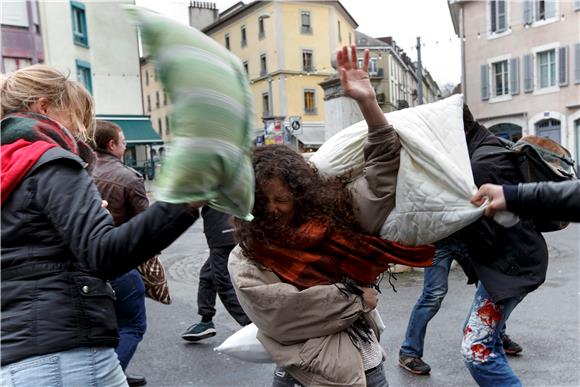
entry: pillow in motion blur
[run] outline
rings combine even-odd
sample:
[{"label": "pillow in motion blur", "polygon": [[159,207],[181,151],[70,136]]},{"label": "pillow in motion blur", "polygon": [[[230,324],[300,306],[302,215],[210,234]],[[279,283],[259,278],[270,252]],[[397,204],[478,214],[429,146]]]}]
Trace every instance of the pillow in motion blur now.
[{"label": "pillow in motion blur", "polygon": [[254,118],[252,99],[244,69],[240,61],[225,48],[198,30],[178,23],[156,13],[136,6],[123,6],[137,22],[145,48],[155,63],[162,83],[172,102],[172,114],[171,118],[172,138],[167,156],[156,185],[156,199],[169,202],[185,202],[209,200],[209,205],[217,210],[250,220],[254,191],[254,179],[250,153],[253,130],[252,126]]}]

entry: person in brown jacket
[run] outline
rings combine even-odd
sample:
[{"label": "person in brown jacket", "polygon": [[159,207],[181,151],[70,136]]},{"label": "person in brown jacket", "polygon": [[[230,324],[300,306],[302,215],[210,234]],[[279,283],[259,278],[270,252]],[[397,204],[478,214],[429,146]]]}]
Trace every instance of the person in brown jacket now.
[{"label": "person in brown jacket", "polygon": [[[109,121],[98,120],[95,132],[96,164],[92,173],[93,179],[103,199],[107,201],[107,207],[113,218],[116,226],[125,223],[130,219],[147,208],[149,204],[144,185],[144,180],[139,172],[123,164],[123,159],[126,147],[124,135],[120,127]],[[116,293],[115,307],[120,340],[116,350],[122,369],[126,372],[127,367],[146,331],[145,287],[138,270],[134,269],[109,282]],[[129,386],[141,386],[146,384],[146,377],[126,375]]]},{"label": "person in brown jacket", "polygon": [[324,178],[293,149],[280,145],[258,147],[254,150],[253,163],[256,180],[256,195],[252,223],[235,219],[236,237],[240,243],[232,252],[229,259],[229,269],[233,285],[243,309],[258,328],[257,337],[276,364],[273,386],[361,386],[382,387],[389,386],[383,370],[384,351],[379,342],[380,334],[378,324],[370,315],[378,303],[378,292],[373,286],[380,274],[388,270],[389,263],[402,263],[414,266],[429,266],[434,252],[433,246],[406,247],[369,235],[378,232],[381,222],[394,207],[396,179],[399,163],[400,141],[378,105],[367,73],[369,54],[365,52],[362,69],[357,68],[356,50],[354,46],[340,51],[337,61],[344,93],[357,101],[370,130],[365,148],[365,169],[363,175],[347,187],[343,180]]}]

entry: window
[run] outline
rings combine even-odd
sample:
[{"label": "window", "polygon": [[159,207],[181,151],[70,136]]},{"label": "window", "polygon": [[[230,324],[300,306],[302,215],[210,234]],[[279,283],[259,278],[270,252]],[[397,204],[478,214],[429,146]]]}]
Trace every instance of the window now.
[{"label": "window", "polygon": [[265,36],[264,17],[260,17],[259,16],[258,21],[259,39],[263,39]]},{"label": "window", "polygon": [[540,52],[537,55],[537,66],[538,76],[537,80],[539,88],[545,88],[553,86],[556,86],[556,49]]},{"label": "window", "polygon": [[0,20],[0,24],[5,25],[15,26],[22,27],[29,27],[28,13],[27,8],[27,1],[3,1],[1,5]]},{"label": "window", "polygon": [[558,143],[560,143],[561,139],[561,124],[559,120],[551,118],[545,119],[538,122],[535,125],[536,134],[537,136],[549,138]]},{"label": "window", "polygon": [[506,30],[506,0],[491,0],[490,3],[490,25],[492,33],[500,33]]},{"label": "window", "polygon": [[269,117],[271,113],[270,112],[270,103],[269,94],[267,93],[263,93],[262,96],[262,106],[263,116],[265,117]]},{"label": "window", "polygon": [[537,25],[545,24],[543,22],[549,20],[553,21],[558,20],[557,15],[557,9],[558,1],[554,0],[528,0],[523,2],[524,10],[524,25],[533,25],[538,22],[542,22]]},{"label": "window", "polygon": [[315,94],[315,90],[310,89],[304,91],[304,109],[305,113],[310,114],[316,114]]},{"label": "window", "polygon": [[311,17],[310,12],[306,11],[301,11],[301,32],[304,33],[312,33],[311,21]]},{"label": "window", "polygon": [[376,75],[379,73],[378,68],[378,59],[376,58],[371,58],[369,62],[368,73],[372,75]]},{"label": "window", "polygon": [[20,69],[31,65],[32,63],[31,59],[27,58],[20,58],[5,57],[3,58],[4,72],[6,73],[10,73]]},{"label": "window", "polygon": [[230,49],[230,38],[229,34],[225,34],[225,46],[229,51]]},{"label": "window", "polygon": [[535,2],[535,20],[537,21],[546,19],[546,2],[541,0]]},{"label": "window", "polygon": [[160,108],[160,98],[159,91],[156,91],[156,107],[157,109]]},{"label": "window", "polygon": [[262,76],[267,74],[267,61],[266,54],[262,54],[260,57],[260,75]]},{"label": "window", "polygon": [[169,136],[170,134],[170,120],[169,116],[165,116],[165,132],[166,136]]},{"label": "window", "polygon": [[167,104],[167,94],[164,90],[163,92],[163,105],[166,106]]},{"label": "window", "polygon": [[147,87],[149,84],[149,73],[147,69],[145,72],[145,81]]},{"label": "window", "polygon": [[339,42],[342,42],[341,25],[340,21],[338,21],[338,38]]},{"label": "window", "polygon": [[147,95],[147,112],[151,112],[151,100],[150,95]]},{"label": "window", "polygon": [[163,131],[162,124],[162,119],[160,118],[158,118],[158,131],[160,136],[162,136]]},{"label": "window", "polygon": [[352,36],[351,32],[348,33],[349,39],[348,39],[349,41],[349,46],[352,45]]},{"label": "window", "polygon": [[241,28],[241,46],[244,47],[247,45],[246,28],[247,27],[243,26]]},{"label": "window", "polygon": [[312,50],[303,50],[302,53],[302,59],[303,71],[308,72],[310,72],[314,70],[313,65],[313,55]]},{"label": "window", "polygon": [[76,60],[76,64],[77,80],[80,83],[92,94],[92,83],[91,68],[90,63],[79,60]]},{"label": "window", "polygon": [[88,43],[87,26],[86,21],[85,8],[84,4],[73,1],[71,1],[72,26],[73,32],[73,40],[75,44],[87,47]]},{"label": "window", "polygon": [[497,62],[492,64],[493,78],[493,92],[496,97],[510,94],[508,85],[509,84],[508,73],[508,60]]},{"label": "window", "polygon": [[243,64],[243,66],[247,76],[249,77],[249,66],[248,61],[244,61]]}]

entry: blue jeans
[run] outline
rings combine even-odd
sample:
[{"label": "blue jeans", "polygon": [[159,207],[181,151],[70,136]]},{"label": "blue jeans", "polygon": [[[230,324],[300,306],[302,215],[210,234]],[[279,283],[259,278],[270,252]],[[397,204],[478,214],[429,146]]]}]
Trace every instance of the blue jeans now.
[{"label": "blue jeans", "polygon": [[482,387],[490,386],[516,387],[523,386],[511,368],[504,351],[501,336],[505,327],[505,323],[512,311],[524,297],[512,297],[495,303],[480,281],[477,288],[472,305],[465,324],[462,343],[462,352],[466,366],[474,379]]},{"label": "blue jeans", "polygon": [[460,261],[466,261],[468,257],[467,249],[463,243],[451,237],[436,243],[436,248],[434,265],[424,269],[424,281],[423,290],[412,311],[410,317],[404,340],[400,349],[400,355],[415,357],[423,357],[424,342],[427,326],[429,322],[436,314],[439,310],[444,299],[448,291],[448,278],[451,265],[454,259]]},{"label": "blue jeans", "polygon": [[5,387],[44,386],[42,387],[75,387],[79,386],[94,387],[127,387],[126,378],[120,366],[116,354],[112,348],[78,348],[72,350],[31,357],[21,361],[2,367],[0,371],[0,386]]},{"label": "blue jeans", "polygon": [[119,335],[120,339],[119,344],[116,350],[122,369],[126,369],[145,333],[147,325],[146,320],[145,297],[145,290],[143,282],[137,270],[134,269],[111,281],[111,285],[115,291],[116,297],[115,305]]}]

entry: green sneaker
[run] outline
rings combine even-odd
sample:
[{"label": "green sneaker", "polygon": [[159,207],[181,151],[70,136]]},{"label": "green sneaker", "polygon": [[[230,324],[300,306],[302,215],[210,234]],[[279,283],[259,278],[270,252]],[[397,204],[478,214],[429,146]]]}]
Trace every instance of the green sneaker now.
[{"label": "green sneaker", "polygon": [[205,322],[200,322],[193,325],[188,328],[181,336],[183,340],[190,341],[199,341],[216,335],[216,330],[213,322],[203,323]]}]

